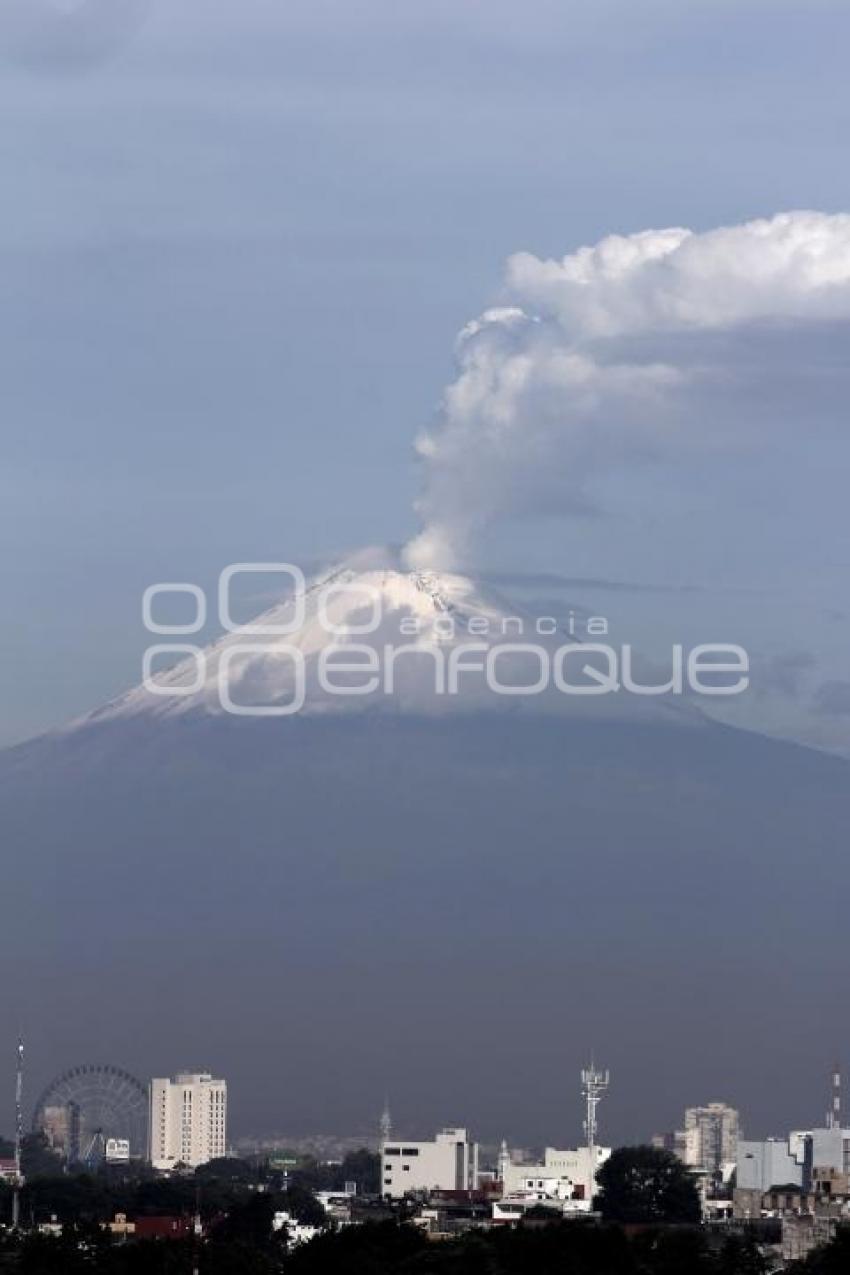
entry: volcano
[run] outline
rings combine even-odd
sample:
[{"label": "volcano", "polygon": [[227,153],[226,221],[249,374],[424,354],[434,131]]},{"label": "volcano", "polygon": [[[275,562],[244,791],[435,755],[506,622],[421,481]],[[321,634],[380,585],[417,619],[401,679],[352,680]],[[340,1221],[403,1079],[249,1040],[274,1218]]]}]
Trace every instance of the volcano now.
[{"label": "volcano", "polygon": [[[702,715],[684,701],[607,692],[601,668],[596,682],[580,669],[590,661],[594,646],[576,635],[574,618],[525,614],[489,588],[465,575],[402,570],[386,551],[368,565],[344,564],[289,592],[246,625],[235,626],[203,651],[198,650],[161,674],[149,667],[144,683],[60,732],[79,741],[95,727],[111,724],[178,719],[196,722],[225,715],[254,717],[374,712],[415,716],[504,711],[508,699],[538,714],[557,712],[576,717],[699,725]],[[556,684],[552,668],[558,664],[563,685],[569,656],[574,656],[573,693]],[[493,662],[488,681],[488,656]]]},{"label": "volcano", "polygon": [[[406,572],[388,560],[339,567],[209,646],[90,715],[0,756],[5,906],[2,1019],[26,1027],[44,1076],[96,1048],[141,1075],[203,1064],[229,1077],[234,1121],[245,1130],[362,1127],[388,1089],[412,1128],[456,1118],[491,1136],[577,1136],[560,1111],[564,1066],[576,1068],[591,1045],[614,1071],[608,1135],[627,1140],[668,1126],[684,1103],[714,1096],[731,1071],[739,1088],[722,1092],[769,1126],[842,1041],[834,1020],[842,970],[833,942],[847,879],[844,851],[850,818],[850,766],[840,759],[713,723],[692,702],[640,696],[493,695],[465,676],[454,695],[434,693],[433,651],[516,642],[517,610],[467,576]],[[329,648],[400,642],[414,649],[398,662],[392,695],[330,695],[318,689],[317,668]],[[781,1073],[766,1096],[760,1082],[767,1039],[782,1057]],[[220,696],[223,666],[234,704],[280,710],[272,716],[228,712]],[[304,661],[304,702],[292,713],[296,664],[293,647]],[[555,648],[576,640],[561,631],[533,639]],[[665,1084],[646,1093],[663,1057]]]}]

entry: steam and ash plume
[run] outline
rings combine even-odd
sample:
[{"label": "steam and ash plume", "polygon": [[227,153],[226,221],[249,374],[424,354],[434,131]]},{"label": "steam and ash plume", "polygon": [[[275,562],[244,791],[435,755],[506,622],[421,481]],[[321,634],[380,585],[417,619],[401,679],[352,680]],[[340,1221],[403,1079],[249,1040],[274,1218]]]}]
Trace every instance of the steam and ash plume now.
[{"label": "steam and ash plume", "polygon": [[[555,261],[520,252],[507,261],[504,306],[488,310],[464,328],[457,341],[458,377],[446,390],[437,426],[419,436],[416,446],[424,467],[424,491],[418,506],[424,529],[404,550],[410,567],[443,569],[461,565],[492,522],[505,518],[577,514],[594,508],[593,484],[614,471],[699,450],[763,444],[784,420],[801,428],[801,404],[789,382],[791,368],[811,400],[827,391],[813,388],[816,354],[836,325],[850,319],[850,215],[799,211],[702,233],[676,228],[609,237]],[[828,391],[846,401],[847,382],[837,387],[833,378]]]}]

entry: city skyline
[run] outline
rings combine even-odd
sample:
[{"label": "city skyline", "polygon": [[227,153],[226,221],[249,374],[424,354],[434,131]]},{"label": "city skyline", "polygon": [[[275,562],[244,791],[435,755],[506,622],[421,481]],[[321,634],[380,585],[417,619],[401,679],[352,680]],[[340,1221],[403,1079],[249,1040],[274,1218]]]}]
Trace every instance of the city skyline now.
[{"label": "city skyline", "polygon": [[[684,1160],[702,1163],[706,1157],[702,1151],[706,1134],[699,1131],[701,1121],[730,1116],[734,1122],[731,1138],[734,1142],[756,1133],[763,1139],[776,1136],[777,1129],[756,1129],[736,1106],[720,1100],[716,1094],[696,1104],[690,1103],[682,1107],[681,1132],[660,1135],[658,1127],[645,1126],[643,1136],[632,1139],[648,1143],[659,1137]],[[365,1136],[377,1145],[391,1137],[421,1138],[430,1127],[427,1118],[425,1123],[405,1120],[403,1104],[396,1105],[387,1089],[381,1107],[364,1114],[357,1127],[299,1129],[295,1123],[288,1132],[298,1139],[315,1136],[347,1142]],[[821,1093],[814,1095],[810,1120],[785,1119],[786,1128],[803,1128],[841,1126],[842,1065],[836,1060],[821,1072]],[[550,1140],[555,1132],[563,1140],[568,1137],[567,1129],[573,1129],[572,1141],[579,1143],[587,1136],[587,1115],[582,1119],[582,1111],[586,1106],[585,1067],[580,1067],[574,1078],[574,1101],[567,1104],[562,1122],[549,1125],[547,1135]],[[78,1063],[53,1076],[48,1087],[38,1086],[38,1098],[27,1097],[27,1071],[23,1071],[24,1125],[27,1130],[34,1128],[39,1110],[43,1108],[46,1095],[65,1078],[89,1067]],[[273,1119],[266,1128],[230,1128],[228,1142],[254,1142],[270,1144],[276,1138],[286,1138],[286,1133],[276,1133]],[[171,1071],[172,1080],[152,1079],[146,1083],[152,1104],[154,1085],[176,1086],[183,1079],[212,1081],[213,1072],[178,1068]],[[475,1129],[477,1140],[496,1146],[506,1137],[504,1128]],[[608,1072],[599,1074],[605,1081],[600,1094],[604,1098],[603,1123],[611,1095],[618,1091],[615,1083],[609,1091]],[[511,1142],[518,1146],[534,1145],[534,1139],[524,1139],[521,1129],[512,1132]],[[622,1146],[627,1140],[618,1137],[616,1128],[606,1127],[604,1139]],[[134,1080],[133,1074],[111,1066],[107,1068]],[[696,1141],[689,1141],[688,1130],[698,1134]],[[0,1121],[0,1137],[6,1133],[4,1122]],[[721,1154],[718,1143],[717,1162],[728,1157]],[[11,1133],[14,1121],[11,1115],[7,1122]],[[666,1126],[672,1130],[677,1122],[671,1120]],[[444,1105],[448,1111],[452,1105],[449,1100]],[[286,1124],[278,1124],[278,1130],[286,1129]],[[227,1087],[227,1081],[215,1082]]]}]

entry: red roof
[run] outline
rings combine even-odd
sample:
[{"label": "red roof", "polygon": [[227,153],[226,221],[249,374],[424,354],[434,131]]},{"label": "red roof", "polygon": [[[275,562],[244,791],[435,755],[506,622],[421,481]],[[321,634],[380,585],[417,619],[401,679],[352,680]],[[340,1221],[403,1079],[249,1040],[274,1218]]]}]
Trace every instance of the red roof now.
[{"label": "red roof", "polygon": [[191,1228],[191,1222],[186,1218],[166,1216],[142,1216],[135,1219],[135,1234],[137,1238],[165,1238],[170,1239],[183,1238],[189,1235]]}]

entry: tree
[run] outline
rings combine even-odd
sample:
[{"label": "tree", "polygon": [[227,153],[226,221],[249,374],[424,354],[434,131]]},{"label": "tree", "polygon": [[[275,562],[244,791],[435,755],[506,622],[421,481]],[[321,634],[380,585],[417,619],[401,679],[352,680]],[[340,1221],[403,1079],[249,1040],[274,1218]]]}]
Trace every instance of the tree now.
[{"label": "tree", "polygon": [[217,1238],[246,1243],[261,1248],[269,1242],[272,1236],[274,1204],[270,1196],[265,1193],[252,1193],[248,1198],[233,1206],[226,1216],[215,1229],[214,1234]]},{"label": "tree", "polygon": [[845,1227],[838,1230],[834,1238],[829,1244],[813,1250],[805,1259],[793,1263],[787,1268],[788,1274],[801,1275],[845,1275],[850,1268],[850,1229]]},{"label": "tree", "polygon": [[320,1163],[315,1157],[309,1156],[302,1159],[291,1175],[291,1182],[313,1191],[321,1191],[338,1189],[339,1165],[332,1165]]},{"label": "tree", "polygon": [[99,1225],[82,1223],[65,1223],[60,1236],[45,1236],[35,1232],[26,1236],[21,1252],[20,1269],[23,1275],[50,1275],[61,1271],[63,1275],[81,1275],[102,1269],[108,1260],[109,1241]]},{"label": "tree", "polygon": [[299,1224],[323,1227],[327,1224],[327,1218],[324,1210],[313,1192],[302,1184],[296,1182],[280,1195],[279,1199],[282,1210],[289,1212]]},{"label": "tree", "polygon": [[750,1235],[743,1236],[731,1235],[725,1241],[721,1250],[719,1262],[719,1275],[765,1275],[767,1264],[754,1238]]},{"label": "tree", "polygon": [[34,1218],[38,1222],[49,1220],[54,1215],[63,1223],[108,1221],[123,1202],[122,1193],[111,1188],[105,1177],[88,1174],[76,1174],[53,1177],[35,1175],[26,1182],[22,1199],[22,1216]]},{"label": "tree", "polygon": [[246,1161],[241,1159],[230,1157],[223,1157],[213,1159],[195,1169],[195,1178],[202,1180],[216,1179],[232,1182],[252,1183],[257,1181],[258,1174],[255,1167]]},{"label": "tree", "polygon": [[[338,1232],[325,1232],[310,1243],[295,1249],[286,1264],[287,1275],[338,1275],[342,1272],[366,1272],[370,1275],[386,1275],[410,1268],[428,1271],[428,1257],[441,1246],[428,1244],[427,1239],[417,1228],[399,1225],[395,1222],[380,1222],[347,1227]],[[415,1259],[422,1259],[414,1268]]]},{"label": "tree", "polygon": [[660,1229],[637,1236],[632,1245],[634,1255],[642,1259],[641,1269],[656,1275],[718,1275],[717,1264],[709,1249],[706,1237],[702,1230],[685,1226],[675,1226],[665,1229]]},{"label": "tree", "polygon": [[50,1147],[49,1141],[44,1131],[25,1135],[22,1140],[21,1154],[23,1175],[27,1178],[31,1178],[39,1176],[55,1176],[61,1174],[63,1166],[62,1157]]},{"label": "tree", "polygon": [[[347,1153],[343,1160],[338,1179],[339,1188],[343,1187],[346,1181],[355,1181],[359,1194],[378,1194],[380,1190],[380,1156],[366,1148],[362,1148],[356,1151]],[[337,1189],[336,1185],[331,1189]]]},{"label": "tree", "polygon": [[683,1164],[668,1151],[648,1146],[635,1146],[616,1149],[597,1173],[597,1182],[600,1189],[598,1204],[605,1220],[633,1223],[652,1223],[667,1222],[698,1223],[701,1215],[699,1196],[692,1178]]}]

